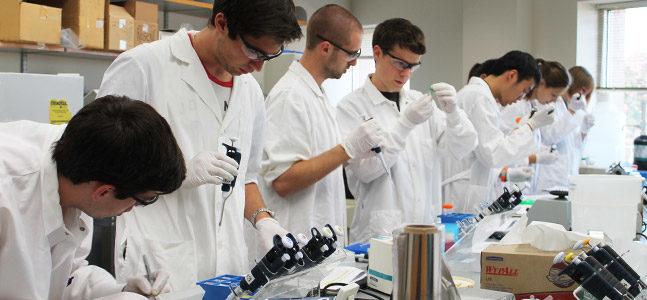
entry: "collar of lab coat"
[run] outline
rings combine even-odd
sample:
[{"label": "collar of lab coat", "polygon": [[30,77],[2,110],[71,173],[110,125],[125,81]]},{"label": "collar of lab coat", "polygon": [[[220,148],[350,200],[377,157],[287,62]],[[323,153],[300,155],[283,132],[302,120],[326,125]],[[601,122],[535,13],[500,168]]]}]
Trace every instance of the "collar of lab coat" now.
[{"label": "collar of lab coat", "polygon": [[322,89],[317,84],[315,80],[308,70],[298,61],[293,61],[289,67],[289,70],[293,72],[315,93],[315,95],[321,98],[326,98],[326,96]]},{"label": "collar of lab coat", "polygon": [[46,151],[41,160],[41,170],[40,174],[42,207],[43,211],[43,218],[45,233],[48,237],[49,242],[51,246],[55,245],[66,238],[66,232],[63,217],[62,208],[60,204],[60,199],[58,190],[59,186],[56,166],[52,159],[52,150]]},{"label": "collar of lab coat", "polygon": [[[374,105],[377,105],[384,102],[390,103],[392,101],[384,97],[384,96],[375,86],[372,82],[371,77],[374,74],[370,74],[367,78],[364,84],[364,88]],[[402,102],[405,98],[403,93],[403,89],[402,88],[399,92],[399,98]]]},{"label": "collar of lab coat", "polygon": [[[201,99],[210,109],[219,121],[222,122],[223,114],[222,108],[219,106],[218,101],[214,101],[216,95],[212,87],[206,71],[192,45],[188,35],[189,33],[185,29],[181,29],[172,37],[176,40],[170,44],[171,52],[175,58],[185,63],[187,70],[181,73],[182,80],[192,87]],[[234,76],[234,86],[236,86],[236,76]],[[192,30],[191,34],[198,33]]]}]

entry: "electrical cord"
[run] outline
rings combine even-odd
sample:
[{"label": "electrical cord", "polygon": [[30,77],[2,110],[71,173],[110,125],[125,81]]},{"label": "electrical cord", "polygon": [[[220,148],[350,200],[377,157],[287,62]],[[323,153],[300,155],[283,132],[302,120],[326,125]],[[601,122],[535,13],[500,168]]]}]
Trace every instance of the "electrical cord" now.
[{"label": "electrical cord", "polygon": [[[368,295],[375,298],[379,300],[385,300],[385,299],[381,297],[381,296],[369,291],[365,289],[360,289],[358,293],[360,292],[364,294]],[[357,297],[356,299],[358,299]]]},{"label": "electrical cord", "polygon": [[337,292],[329,291],[328,292],[328,288],[335,286],[345,286],[348,284],[344,283],[334,282],[329,284],[328,284],[323,288],[322,289],[322,296],[333,296],[337,294]]}]

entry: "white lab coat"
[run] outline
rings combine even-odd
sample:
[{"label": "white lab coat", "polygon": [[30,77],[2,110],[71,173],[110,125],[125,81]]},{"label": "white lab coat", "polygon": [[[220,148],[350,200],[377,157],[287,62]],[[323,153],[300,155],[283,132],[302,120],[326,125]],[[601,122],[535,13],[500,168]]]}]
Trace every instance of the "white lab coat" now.
[{"label": "white lab coat", "polygon": [[[220,185],[207,184],[191,189],[181,189],[169,195],[161,196],[157,202],[144,209],[137,207],[117,219],[117,233],[115,249],[117,279],[123,279],[144,273],[142,254],[148,254],[153,269],[163,268],[171,272],[171,285],[176,290],[192,286],[198,281],[224,274],[243,274],[248,272],[247,251],[243,236],[245,197],[245,183],[255,183],[260,166],[265,115],[262,91],[252,75],[235,76],[228,109],[226,113],[217,98],[205,70],[192,46],[186,31],[181,30],[172,37],[137,47],[120,55],[106,71],[98,96],[110,94],[126,95],[149,103],[167,120],[187,161],[203,150],[219,151],[224,153],[223,142],[231,143],[225,137],[238,137],[236,144],[242,154],[236,186],[226,203],[222,226],[218,225],[223,200]],[[127,253],[123,256],[127,241]],[[141,145],[153,147],[157,145]]]},{"label": "white lab coat", "polygon": [[[533,103],[539,109],[545,107],[535,100],[523,99],[501,108],[501,123],[500,127],[503,133],[506,135],[520,126],[518,122],[517,121],[525,117],[526,119],[531,115]],[[526,183],[503,182],[501,186],[507,186],[518,185],[523,188],[523,185],[527,185],[528,189],[523,191],[527,193],[533,194],[539,191],[537,188],[538,175],[540,164],[534,164],[530,165],[527,156],[521,160],[506,167],[525,167],[529,166],[533,168],[535,172],[531,181]],[[541,149],[541,130],[534,130],[534,145],[535,149],[532,154],[537,154],[548,149]],[[550,104],[545,104],[548,106],[553,106]],[[503,191],[499,188],[499,192]],[[521,126],[528,126],[522,124]]]},{"label": "white lab coat", "polygon": [[118,284],[108,272],[95,266],[89,266],[85,258],[90,253],[93,225],[92,218],[75,208],[61,209],[58,191],[58,182],[56,166],[52,159],[51,145],[59,139],[65,127],[26,121],[9,122],[0,124],[0,194],[0,298],[9,299],[91,299],[121,291],[123,284]]},{"label": "white lab coat", "polygon": [[[472,77],[467,85],[458,92],[458,104],[465,111],[477,132],[479,143],[475,150],[462,160],[448,159],[445,171],[445,182],[444,195],[446,203],[453,203],[455,212],[473,213],[478,205],[484,201],[490,201],[494,193],[494,188],[497,177],[502,167],[519,162],[535,151],[534,135],[529,126],[523,126],[505,135],[500,128],[500,109],[488,85],[482,78]],[[469,180],[452,180],[456,178],[465,178],[469,176]]]},{"label": "white lab coat", "polygon": [[275,217],[286,230],[293,233],[304,233],[310,238],[310,228],[317,227],[320,231],[325,224],[338,225],[346,229],[346,206],[342,170],[340,166],[312,185],[286,197],[280,197],[273,189],[272,182],[291,167],[296,162],[313,158],[333,148],[342,142],[335,115],[335,110],[325,94],[308,71],[299,62],[294,61],[288,70],[271,90],[267,98],[267,124],[265,144],[263,152],[261,190],[266,205],[276,213]]},{"label": "white lab coat", "polygon": [[558,186],[565,187],[568,183],[568,175],[579,175],[579,168],[581,160],[581,153],[583,144],[581,131],[577,116],[570,113],[565,105],[564,100],[560,97],[553,105],[555,108],[555,122],[540,129],[543,144],[549,146],[555,144],[560,155],[557,161],[549,165],[540,165],[538,171],[538,179],[537,190],[549,189]]},{"label": "white lab coat", "polygon": [[436,216],[442,213],[442,195],[441,186],[442,176],[441,161],[447,157],[462,158],[474,149],[477,143],[476,132],[463,111],[459,109],[448,115],[436,107],[429,120],[415,127],[405,141],[394,135],[392,130],[404,109],[424,94],[414,90],[400,90],[400,112],[394,102],[385,98],[367,77],[365,84],[359,89],[344,97],[337,107],[337,116],[343,135],[348,134],[368,116],[376,119],[387,133],[387,138],[382,152],[387,165],[391,172],[391,178],[387,175],[381,162],[376,154],[363,155],[350,160],[346,170],[348,185],[356,200],[356,208],[350,231],[350,242],[367,242],[371,237],[389,235],[403,223],[418,223],[429,224],[434,222]]}]

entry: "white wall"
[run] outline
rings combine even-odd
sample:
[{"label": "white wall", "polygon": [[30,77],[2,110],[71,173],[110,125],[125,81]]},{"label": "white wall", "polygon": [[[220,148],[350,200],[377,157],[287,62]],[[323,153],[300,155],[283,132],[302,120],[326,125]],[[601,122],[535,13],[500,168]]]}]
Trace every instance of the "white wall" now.
[{"label": "white wall", "polygon": [[533,29],[532,31],[533,35],[532,52],[535,57],[547,60],[558,61],[568,68],[576,64],[577,20],[577,1],[573,0],[535,0],[532,7],[533,13],[532,19]]},{"label": "white wall", "polygon": [[[580,65],[586,67],[593,75],[597,74],[600,67],[600,42],[599,38],[600,22],[599,13],[593,4],[587,3],[579,2],[577,12],[577,33],[576,56],[576,60],[575,65]],[[599,80],[597,77],[595,81]]]}]

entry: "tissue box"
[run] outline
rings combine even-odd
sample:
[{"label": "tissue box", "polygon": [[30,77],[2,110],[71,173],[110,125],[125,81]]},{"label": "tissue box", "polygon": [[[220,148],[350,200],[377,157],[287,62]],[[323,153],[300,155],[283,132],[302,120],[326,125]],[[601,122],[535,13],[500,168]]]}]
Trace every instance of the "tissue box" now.
[{"label": "tissue box", "polygon": [[369,257],[368,274],[369,272],[367,283],[368,286],[379,291],[390,295],[392,293],[393,285],[393,237],[377,237],[370,239]]},{"label": "tissue box", "polygon": [[[575,299],[571,292],[579,285],[566,275],[557,276],[566,266],[564,263],[553,265],[553,260],[558,251],[545,251],[534,248],[528,244],[506,245],[492,244],[481,252],[481,288],[513,293],[520,299],[527,298],[531,295],[543,299],[550,295],[556,300],[565,299]],[[574,251],[571,249],[564,249],[566,253]]]}]

